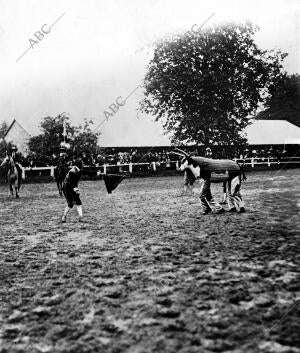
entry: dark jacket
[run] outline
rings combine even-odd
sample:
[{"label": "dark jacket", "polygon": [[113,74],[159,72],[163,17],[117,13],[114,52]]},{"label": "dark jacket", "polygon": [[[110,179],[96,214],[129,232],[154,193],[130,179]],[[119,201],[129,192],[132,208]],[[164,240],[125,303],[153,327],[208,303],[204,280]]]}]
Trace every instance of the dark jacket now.
[{"label": "dark jacket", "polygon": [[67,184],[73,188],[78,187],[78,183],[80,179],[81,175],[81,172],[79,168],[77,167],[72,167],[71,169],[66,176],[65,181],[64,179],[64,184]]}]

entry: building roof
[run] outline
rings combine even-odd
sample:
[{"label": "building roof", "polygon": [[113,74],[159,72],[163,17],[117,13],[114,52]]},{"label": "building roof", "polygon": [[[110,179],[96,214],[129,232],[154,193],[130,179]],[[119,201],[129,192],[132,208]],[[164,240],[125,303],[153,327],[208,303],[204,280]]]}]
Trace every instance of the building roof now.
[{"label": "building roof", "polygon": [[24,128],[24,127],[19,124],[16,120],[17,119],[13,119],[12,123],[10,125],[5,133],[4,139],[8,134],[10,130],[11,130],[14,125],[18,125],[18,127],[22,129],[29,137],[30,135]]},{"label": "building roof", "polygon": [[30,134],[14,119],[12,123],[10,125],[5,133],[4,138],[4,139],[7,143],[9,142],[16,146],[19,152],[23,154],[24,156],[27,155],[28,151],[28,142],[30,138]]},{"label": "building roof", "polygon": [[248,143],[253,145],[278,144],[300,144],[300,128],[293,124],[285,120],[255,120],[252,124],[248,126],[245,130],[248,139]]}]

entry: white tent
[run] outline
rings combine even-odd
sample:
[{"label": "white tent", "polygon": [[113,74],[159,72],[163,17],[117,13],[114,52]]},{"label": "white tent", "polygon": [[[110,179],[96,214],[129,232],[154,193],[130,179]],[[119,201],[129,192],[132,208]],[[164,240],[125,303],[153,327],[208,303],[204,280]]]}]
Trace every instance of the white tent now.
[{"label": "white tent", "polygon": [[262,145],[271,144],[269,145],[280,144],[282,145],[287,144],[300,144],[300,128],[293,124],[285,120],[256,120],[244,130],[247,135],[249,145]]}]

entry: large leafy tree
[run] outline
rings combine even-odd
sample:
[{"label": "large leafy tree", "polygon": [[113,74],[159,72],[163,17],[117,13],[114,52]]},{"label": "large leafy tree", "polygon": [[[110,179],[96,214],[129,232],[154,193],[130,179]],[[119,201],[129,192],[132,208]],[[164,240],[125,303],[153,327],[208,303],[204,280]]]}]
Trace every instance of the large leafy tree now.
[{"label": "large leafy tree", "polygon": [[272,88],[270,97],[268,97],[265,107],[266,109],[258,114],[257,119],[269,119],[274,120],[278,119],[280,120],[284,119],[300,127],[300,75],[296,74],[297,75],[285,76],[279,81],[277,85]]},{"label": "large leafy tree", "polygon": [[0,126],[0,140],[2,141],[9,127],[6,121],[3,121]]},{"label": "large leafy tree", "polygon": [[1,158],[5,155],[7,148],[7,144],[5,142],[4,137],[6,132],[8,128],[8,124],[4,121],[3,121],[0,126],[0,158]]},{"label": "large leafy tree", "polygon": [[[7,143],[4,138],[5,135],[9,127],[9,126],[6,121],[3,121],[0,126],[0,163],[1,165],[2,160],[6,155],[7,151],[10,151],[13,145],[9,142]],[[6,180],[7,169],[5,167],[1,167],[3,168],[0,168],[0,181]]]},{"label": "large leafy tree", "polygon": [[163,40],[155,46],[153,59],[150,61],[144,81],[145,95],[140,107],[142,111],[155,116],[156,120],[163,121],[165,132],[171,134],[172,143],[191,143],[208,145],[215,144],[230,147],[245,145],[246,140],[242,133],[243,129],[249,124],[250,118],[256,111],[258,105],[262,103],[269,94],[269,90],[283,74],[282,62],[286,54],[258,49],[253,37],[257,28],[249,24],[229,24],[207,29],[204,33],[192,31]]},{"label": "large leafy tree", "polygon": [[83,124],[76,127],[74,133],[72,142],[73,150],[74,155],[80,156],[85,164],[90,165],[93,163],[98,151],[99,147],[97,144],[98,138],[100,133],[95,133],[93,126],[94,124],[92,120],[87,120],[85,119]]},{"label": "large leafy tree", "polygon": [[66,129],[68,132],[68,137],[71,138],[74,132],[74,127],[70,123],[69,118],[63,114],[60,114],[56,117],[45,117],[40,124],[41,134],[31,137],[28,144],[29,150],[29,154],[30,158],[34,160],[37,165],[44,165],[46,164],[51,165],[58,155],[59,155],[61,143],[63,142],[63,130],[64,122],[65,120]]},{"label": "large leafy tree", "polygon": [[30,139],[28,144],[29,148],[29,157],[34,160],[35,164],[40,165],[46,165],[44,164],[52,165],[59,155],[64,138],[63,134],[64,130],[64,123],[66,128],[66,132],[65,141],[68,147],[66,151],[69,159],[76,157],[84,158],[85,160],[89,160],[89,156],[94,153],[96,153],[97,147],[97,140],[100,133],[93,132],[91,128],[93,122],[85,120],[83,125],[79,125],[78,127],[72,125],[69,118],[63,114],[61,114],[56,117],[47,117],[43,119],[40,125],[41,130],[41,134],[34,136]]},{"label": "large leafy tree", "polygon": [[8,123],[5,121],[3,121],[0,126],[0,158],[3,158],[6,154],[7,151],[11,150],[12,146],[11,142],[6,142],[4,138],[7,131],[9,127]]}]

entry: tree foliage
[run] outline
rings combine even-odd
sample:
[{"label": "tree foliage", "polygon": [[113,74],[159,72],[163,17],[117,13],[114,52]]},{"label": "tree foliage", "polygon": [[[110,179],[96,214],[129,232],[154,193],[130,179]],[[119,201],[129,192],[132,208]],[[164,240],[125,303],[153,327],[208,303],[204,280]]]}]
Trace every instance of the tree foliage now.
[{"label": "tree foliage", "polygon": [[4,139],[4,137],[9,127],[8,123],[5,121],[3,121],[0,126],[0,158],[4,157],[5,156],[7,151],[11,150],[12,146],[13,146],[10,142],[6,142]]},{"label": "tree foliage", "polygon": [[58,157],[61,151],[61,146],[64,141],[63,130],[64,132],[64,121],[65,123],[67,136],[65,138],[67,146],[66,151],[67,156],[69,159],[78,158],[83,158],[85,162],[88,162],[91,154],[96,153],[97,149],[97,140],[100,133],[93,132],[91,127],[94,122],[85,120],[83,125],[79,125],[78,127],[72,125],[69,118],[63,114],[61,114],[56,117],[48,117],[44,118],[40,125],[41,130],[41,134],[31,137],[28,144],[30,158],[34,160],[35,164],[40,165],[51,165]]},{"label": "tree foliage", "polygon": [[6,121],[3,121],[0,126],[0,138],[1,142],[4,137],[9,127],[9,126]]},{"label": "tree foliage", "polygon": [[243,129],[249,124],[250,115],[255,113],[257,108],[266,98],[271,88],[282,75],[282,62],[286,54],[258,49],[253,37],[257,29],[251,23],[245,24],[229,24],[207,29],[205,32],[189,32],[163,40],[156,45],[153,59],[150,61],[144,81],[145,96],[141,103],[140,108],[143,112],[154,115],[156,120],[162,120],[165,132],[171,134],[172,143],[192,143],[208,145],[215,144],[226,146],[245,144],[245,139],[242,134]]},{"label": "tree foliage", "polygon": [[83,124],[78,126],[74,131],[72,143],[73,147],[73,153],[81,157],[86,164],[91,164],[93,158],[97,153],[99,148],[97,144],[99,133],[95,133],[92,128],[93,126],[93,120],[84,120]]},{"label": "tree foliage", "polygon": [[285,76],[279,81],[277,85],[272,88],[270,97],[268,97],[265,107],[266,109],[258,114],[258,119],[263,119],[280,120],[284,119],[300,127],[300,75],[296,74],[297,75]]}]

